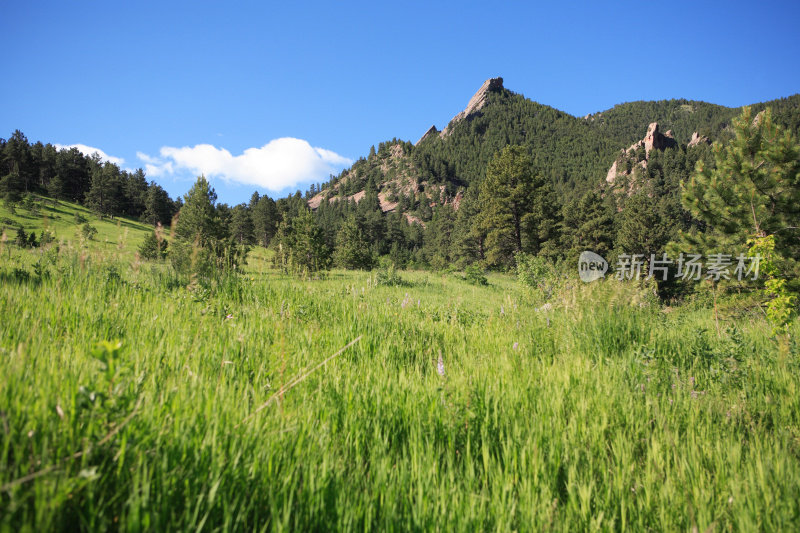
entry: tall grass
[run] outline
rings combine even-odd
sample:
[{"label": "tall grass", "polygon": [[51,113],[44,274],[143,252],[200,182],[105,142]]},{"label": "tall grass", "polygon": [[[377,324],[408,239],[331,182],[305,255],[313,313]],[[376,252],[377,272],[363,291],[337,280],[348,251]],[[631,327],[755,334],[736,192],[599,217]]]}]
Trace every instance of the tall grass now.
[{"label": "tall grass", "polygon": [[[187,286],[165,267],[142,264],[134,268],[112,257],[61,254],[45,276],[17,276],[9,262],[2,266],[0,340],[0,527],[3,531],[88,529],[155,530],[636,530],[795,530],[800,523],[800,415],[798,349],[783,358],[758,318],[729,322],[718,336],[710,311],[696,307],[665,313],[629,286],[604,283],[568,289],[548,312],[510,278],[490,275],[489,286],[475,286],[451,276],[403,272],[403,285],[376,285],[367,273],[332,272],[326,279],[301,282],[265,269]],[[360,336],[360,340],[255,413],[276,392]],[[444,375],[437,371],[440,352]]]}]

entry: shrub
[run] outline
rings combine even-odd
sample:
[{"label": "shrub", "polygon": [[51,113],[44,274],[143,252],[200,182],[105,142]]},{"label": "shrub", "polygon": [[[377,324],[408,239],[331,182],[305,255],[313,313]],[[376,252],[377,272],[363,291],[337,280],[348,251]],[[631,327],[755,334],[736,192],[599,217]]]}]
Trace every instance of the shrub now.
[{"label": "shrub", "polygon": [[83,225],[81,230],[83,237],[89,240],[93,240],[97,233],[97,229],[90,225],[88,222]]},{"label": "shrub", "polygon": [[23,227],[18,227],[17,234],[15,242],[18,246],[23,248],[28,247],[29,243],[27,235]]},{"label": "shrub", "polygon": [[517,253],[515,257],[517,268],[517,274],[519,282],[529,287],[540,290],[545,299],[549,299],[558,285],[559,280],[558,271],[554,264],[546,258],[523,253]]},{"label": "shrub", "polygon": [[193,244],[180,240],[175,240],[170,248],[169,254],[170,262],[177,274],[181,276],[191,276],[196,275],[203,276],[207,276],[211,274],[214,268],[214,258],[209,249],[201,247],[197,241]]},{"label": "shrub", "polygon": [[483,269],[476,264],[466,266],[465,271],[465,275],[464,280],[472,284],[477,285],[484,286],[488,285],[488,280],[484,273]]},{"label": "shrub", "polygon": [[144,241],[138,250],[140,257],[147,260],[157,260],[164,259],[167,254],[168,243],[165,239],[161,238],[154,231],[145,237]]},{"label": "shrub", "polygon": [[55,236],[53,232],[44,228],[41,233],[39,241],[39,245],[42,246],[49,244],[55,241]]},{"label": "shrub", "polygon": [[397,271],[394,263],[389,262],[388,264],[383,264],[379,270],[377,271],[374,279],[376,285],[395,286],[405,285],[404,281]]}]

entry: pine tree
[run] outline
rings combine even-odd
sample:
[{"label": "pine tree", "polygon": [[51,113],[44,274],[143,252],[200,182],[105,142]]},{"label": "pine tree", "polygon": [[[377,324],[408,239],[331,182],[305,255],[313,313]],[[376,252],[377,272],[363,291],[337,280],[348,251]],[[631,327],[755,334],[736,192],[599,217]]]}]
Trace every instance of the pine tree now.
[{"label": "pine tree", "polygon": [[336,241],[336,247],[333,258],[336,265],[349,269],[362,269],[369,270],[374,266],[373,256],[370,249],[370,244],[365,235],[364,226],[364,220],[356,214],[350,214],[341,226],[337,234]]},{"label": "pine tree", "polygon": [[119,168],[115,164],[109,163],[101,164],[96,153],[95,163],[91,176],[91,186],[86,197],[86,202],[89,207],[102,215],[106,215],[113,216],[119,208],[121,192],[122,191]]},{"label": "pine tree", "polygon": [[386,252],[388,248],[385,241],[386,233],[386,221],[381,209],[377,186],[375,184],[374,180],[371,176],[367,181],[365,186],[363,198],[358,202],[357,211],[359,215],[363,220],[365,237],[377,254],[382,254]]},{"label": "pine tree", "polygon": [[267,195],[256,198],[251,198],[251,206],[250,211],[253,224],[253,229],[256,239],[262,246],[267,247],[275,234],[280,217],[274,200]]},{"label": "pine tree", "polygon": [[451,244],[455,221],[455,213],[450,205],[437,207],[432,219],[425,229],[423,250],[426,260],[433,268],[441,270],[450,265],[452,259],[451,254]]},{"label": "pine tree", "polygon": [[144,259],[151,260],[163,259],[166,255],[168,244],[166,240],[162,238],[161,239],[155,230],[145,236],[145,238],[138,250],[139,256]]},{"label": "pine tree", "polygon": [[185,202],[179,213],[175,228],[176,233],[179,237],[192,241],[198,238],[201,245],[205,245],[210,241],[219,237],[219,231],[214,204],[217,198],[216,193],[202,174],[184,197]]},{"label": "pine tree", "polygon": [[595,191],[590,191],[578,200],[572,202],[563,208],[563,245],[570,259],[576,259],[582,251],[587,250],[597,253],[606,258],[613,247],[614,231],[614,212],[612,206]]},{"label": "pine tree", "polygon": [[641,190],[628,199],[618,219],[618,229],[615,240],[617,252],[628,254],[642,254],[647,260],[652,255],[660,257],[669,241],[677,235],[676,219],[666,214],[665,210],[669,204],[669,197],[657,198],[646,188]]},{"label": "pine tree", "polygon": [[18,202],[22,197],[22,192],[24,189],[24,184],[17,167],[15,166],[13,170],[7,175],[1,178],[0,179],[0,194],[2,194],[7,204],[12,204]]},{"label": "pine tree", "polygon": [[132,173],[123,172],[124,178],[125,214],[134,217],[139,217],[145,212],[148,192],[148,184],[142,169],[138,169]]},{"label": "pine tree", "polygon": [[28,237],[23,227],[18,227],[17,233],[15,242],[18,246],[23,248],[28,246]]},{"label": "pine tree", "polygon": [[702,160],[698,161],[695,172],[685,186],[682,198],[684,207],[696,218],[708,227],[707,232],[695,235],[683,233],[678,245],[683,251],[696,250],[702,253],[722,253],[735,255],[746,250],[750,239],[761,239],[774,234],[775,252],[778,257],[780,276],[793,279],[794,290],[800,288],[797,278],[800,273],[800,223],[800,147],[796,136],[773,123],[771,110],[767,109],[753,118],[750,108],[745,108],[741,116],[733,121],[734,137],[727,145],[715,144],[713,148],[715,166],[711,167]]},{"label": "pine tree", "polygon": [[325,241],[323,232],[316,222],[311,211],[307,209],[300,212],[296,217],[290,218],[281,223],[274,238],[275,253],[273,261],[276,265],[286,271],[292,271],[296,273],[307,273],[328,268],[330,259],[330,253]]},{"label": "pine tree", "polygon": [[555,250],[554,241],[556,230],[557,209],[551,188],[544,178],[534,172],[532,161],[524,148],[520,146],[507,146],[489,162],[485,178],[480,187],[479,202],[482,210],[479,219],[480,229],[485,233],[486,261],[493,266],[512,266],[515,254],[523,251],[535,254],[542,252],[551,253]]},{"label": "pine tree", "polygon": [[159,223],[166,226],[170,224],[174,210],[174,204],[165,190],[155,182],[151,181],[148,187],[145,199],[145,210],[143,214],[143,219],[148,223],[154,226]]},{"label": "pine tree", "polygon": [[53,198],[58,199],[63,199],[65,192],[65,184],[63,179],[59,175],[55,175],[49,182],[47,187],[47,191],[49,195]]},{"label": "pine tree", "polygon": [[250,212],[246,204],[241,204],[233,207],[230,225],[230,232],[232,237],[240,244],[251,244],[253,241],[254,228]]}]

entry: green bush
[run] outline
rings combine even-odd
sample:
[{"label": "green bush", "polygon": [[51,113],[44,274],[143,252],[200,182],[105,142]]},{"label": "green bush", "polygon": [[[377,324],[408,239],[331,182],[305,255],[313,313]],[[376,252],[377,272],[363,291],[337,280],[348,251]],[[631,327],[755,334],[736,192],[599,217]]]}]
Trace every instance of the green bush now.
[{"label": "green bush", "polygon": [[87,222],[87,223],[83,224],[81,231],[83,237],[88,240],[93,240],[97,233],[97,229],[91,225]]},{"label": "green bush", "polygon": [[213,254],[206,248],[204,248],[197,243],[193,244],[180,240],[176,240],[170,248],[169,255],[171,265],[180,276],[190,276],[195,275],[203,277],[207,277],[213,272],[214,266],[214,261]]},{"label": "green bush", "polygon": [[464,280],[474,285],[478,285],[483,286],[488,285],[488,280],[484,273],[483,269],[477,265],[473,264],[465,268],[465,275]]},{"label": "green bush", "polygon": [[168,243],[165,239],[161,238],[153,231],[145,237],[144,241],[138,250],[139,256],[144,259],[149,260],[157,260],[164,259],[167,254]]},{"label": "green bush", "polygon": [[20,247],[24,248],[28,246],[28,238],[26,233],[23,227],[19,227],[17,231],[17,235],[16,237],[15,244]]},{"label": "green bush", "polygon": [[394,263],[389,263],[381,266],[375,274],[375,285],[392,286],[400,286],[405,284],[405,282],[397,271]]},{"label": "green bush", "polygon": [[549,299],[553,294],[559,283],[558,269],[551,261],[543,257],[524,253],[519,253],[515,255],[518,281],[524,285],[540,291],[545,299]]}]

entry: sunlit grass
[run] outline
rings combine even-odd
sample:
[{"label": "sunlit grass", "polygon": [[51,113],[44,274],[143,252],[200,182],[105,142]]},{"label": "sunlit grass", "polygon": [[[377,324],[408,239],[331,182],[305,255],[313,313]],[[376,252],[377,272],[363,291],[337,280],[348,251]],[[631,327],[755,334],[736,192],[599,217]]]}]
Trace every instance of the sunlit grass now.
[{"label": "sunlit grass", "polygon": [[[54,234],[56,241],[67,247],[78,248],[93,252],[102,252],[105,256],[114,257],[129,262],[133,260],[136,252],[147,234],[153,231],[152,226],[124,217],[100,217],[92,211],[81,205],[63,201],[54,202],[49,198],[35,196],[39,212],[32,212],[18,204],[12,213],[6,204],[0,203],[0,226],[5,232],[8,240],[13,242],[17,234],[17,228],[21,225],[27,234],[34,230],[38,241],[43,230],[48,230]],[[77,224],[75,218],[76,213],[97,230],[97,234],[90,240],[84,238],[81,233],[81,225]],[[32,254],[16,254],[18,262],[32,259]],[[7,248],[5,252],[13,252],[13,248]]]},{"label": "sunlit grass", "polygon": [[[22,280],[13,273],[47,251],[2,252],[0,365],[0,528],[10,531],[55,529],[392,530],[692,530],[794,530],[800,522],[800,412],[798,348],[783,358],[758,317],[725,321],[718,337],[712,313],[701,307],[678,308],[667,314],[633,286],[609,282],[567,287],[555,297],[551,311],[535,311],[543,303],[507,276],[490,275],[488,287],[471,285],[451,274],[402,271],[403,286],[382,286],[371,272],[332,271],[320,279],[302,281],[270,270],[267,256],[257,251],[244,275],[187,286],[163,264],[136,263],[96,246],[88,253],[67,249],[47,268],[51,274]],[[276,391],[360,336],[359,341],[250,418]],[[93,351],[102,340],[121,342],[112,371],[99,360],[112,356]],[[445,376],[436,372],[440,352]]]}]

